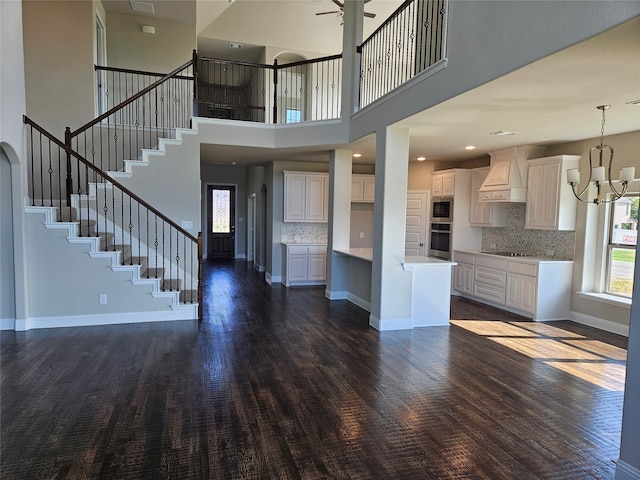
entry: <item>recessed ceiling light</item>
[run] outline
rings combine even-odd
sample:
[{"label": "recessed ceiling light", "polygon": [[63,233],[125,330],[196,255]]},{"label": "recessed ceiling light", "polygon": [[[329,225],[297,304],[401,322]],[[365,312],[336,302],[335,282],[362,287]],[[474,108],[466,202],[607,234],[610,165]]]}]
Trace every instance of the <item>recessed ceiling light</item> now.
[{"label": "recessed ceiling light", "polygon": [[505,136],[514,135],[519,133],[521,132],[506,130],[496,130],[498,131],[490,132],[490,135],[501,136]]},{"label": "recessed ceiling light", "polygon": [[354,158],[358,158],[362,157],[362,154],[358,153],[355,153],[351,156]]},{"label": "recessed ceiling light", "polygon": [[426,157],[422,156],[418,156],[420,157],[417,157],[417,161],[421,161],[421,162],[426,160]]},{"label": "recessed ceiling light", "polygon": [[230,48],[239,49],[243,47],[243,44],[240,43],[230,42],[228,44],[229,49]]},{"label": "recessed ceiling light", "polygon": [[640,106],[640,99],[637,100],[626,102],[627,105],[631,105]]},{"label": "recessed ceiling light", "polygon": [[477,147],[473,145],[470,145],[463,147],[467,150],[473,150]]}]

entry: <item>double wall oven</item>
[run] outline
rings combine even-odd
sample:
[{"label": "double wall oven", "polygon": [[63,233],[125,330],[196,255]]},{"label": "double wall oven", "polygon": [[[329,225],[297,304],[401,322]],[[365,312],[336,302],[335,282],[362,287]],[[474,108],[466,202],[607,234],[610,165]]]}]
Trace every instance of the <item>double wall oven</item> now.
[{"label": "double wall oven", "polygon": [[430,214],[431,218],[429,249],[428,256],[450,260],[452,255],[452,235],[453,207],[453,197],[434,197],[432,201]]}]

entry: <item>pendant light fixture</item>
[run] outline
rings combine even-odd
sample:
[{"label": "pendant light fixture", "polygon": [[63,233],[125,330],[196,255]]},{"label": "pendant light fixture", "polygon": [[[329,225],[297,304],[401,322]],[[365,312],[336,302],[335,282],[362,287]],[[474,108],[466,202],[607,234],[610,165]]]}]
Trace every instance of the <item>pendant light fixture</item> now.
[{"label": "pendant light fixture", "polygon": [[[613,147],[604,143],[605,111],[610,108],[610,105],[601,105],[597,107],[602,113],[600,144],[591,148],[589,155],[589,177],[585,186],[581,192],[577,194],[577,189],[580,183],[580,171],[576,168],[567,170],[567,182],[572,188],[573,193],[579,201],[586,203],[594,203],[597,205],[614,202],[625,195],[627,191],[629,183],[635,181],[635,167],[630,166],[626,166],[621,169],[618,181],[612,180],[611,174],[614,151]],[[596,197],[591,200],[582,198],[590,186],[592,181],[596,188]],[[601,190],[602,185],[607,182],[612,193],[612,198],[608,200],[603,199]],[[621,184],[621,190],[616,189],[613,182]],[[598,164],[595,163],[594,155],[597,151]]]}]

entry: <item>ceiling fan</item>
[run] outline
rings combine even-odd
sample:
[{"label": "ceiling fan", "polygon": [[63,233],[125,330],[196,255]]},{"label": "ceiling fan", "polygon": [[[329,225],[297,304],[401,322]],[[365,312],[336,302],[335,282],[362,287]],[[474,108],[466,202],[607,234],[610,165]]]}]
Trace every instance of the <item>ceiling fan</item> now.
[{"label": "ceiling fan", "polygon": [[[321,15],[334,14],[343,15],[344,11],[344,4],[338,0],[332,0],[334,4],[336,4],[339,8],[339,10],[335,11],[329,11],[316,13],[317,16]],[[375,18],[376,14],[368,12],[364,12],[364,16],[368,18]],[[372,0],[364,0],[365,4]]]}]

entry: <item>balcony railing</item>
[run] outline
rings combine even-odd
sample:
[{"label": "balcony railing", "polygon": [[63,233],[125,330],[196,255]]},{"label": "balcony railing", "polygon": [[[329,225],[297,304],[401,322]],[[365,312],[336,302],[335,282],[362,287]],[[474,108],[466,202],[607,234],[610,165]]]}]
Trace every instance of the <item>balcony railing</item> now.
[{"label": "balcony railing", "polygon": [[443,59],[445,51],[447,0],[407,0],[357,49],[361,53],[360,76],[359,109],[363,108],[405,83],[415,76]]},{"label": "balcony railing", "polygon": [[272,65],[232,61],[219,59],[198,57],[197,61],[198,109],[197,115],[201,117],[230,119],[266,123],[296,123],[340,118],[341,108],[342,55],[325,57],[282,65],[276,62]]}]

